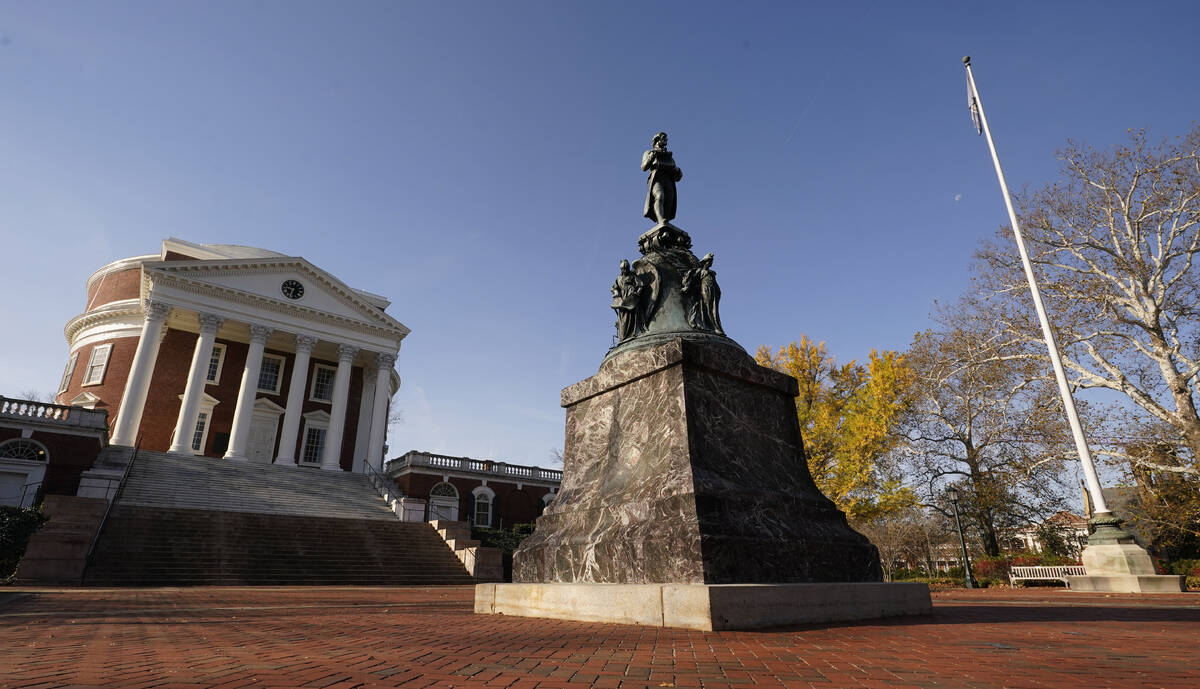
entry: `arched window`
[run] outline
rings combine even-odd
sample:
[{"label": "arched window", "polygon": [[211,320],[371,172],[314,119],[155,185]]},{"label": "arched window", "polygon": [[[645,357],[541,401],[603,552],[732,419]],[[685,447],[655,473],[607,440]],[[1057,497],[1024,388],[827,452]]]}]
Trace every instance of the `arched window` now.
[{"label": "arched window", "polygon": [[0,458],[9,459],[18,459],[42,462],[48,462],[48,453],[45,447],[39,442],[27,439],[11,439],[0,444]]},{"label": "arched window", "polygon": [[0,505],[9,505],[31,507],[39,494],[49,458],[48,450],[39,442],[23,438],[18,438],[0,442]]},{"label": "arched window", "polygon": [[443,520],[456,521],[459,517],[459,495],[457,490],[451,483],[443,482],[431,487],[429,494],[427,520]]},{"label": "arched window", "polygon": [[436,485],[430,490],[430,497],[448,497],[458,499],[458,494],[457,489],[451,484],[443,482]]},{"label": "arched window", "polygon": [[474,513],[476,526],[490,526],[491,518],[491,498],[485,494],[480,494],[475,497],[475,508]]},{"label": "arched window", "polygon": [[493,524],[495,496],[494,491],[486,486],[479,486],[473,490],[474,500],[473,522],[475,526],[480,526],[487,527]]}]

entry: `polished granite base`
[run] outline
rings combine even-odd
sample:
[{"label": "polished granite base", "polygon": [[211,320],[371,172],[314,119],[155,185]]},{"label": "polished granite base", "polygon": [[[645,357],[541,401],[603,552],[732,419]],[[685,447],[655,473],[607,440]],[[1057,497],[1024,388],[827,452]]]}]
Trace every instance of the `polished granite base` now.
[{"label": "polished granite base", "polygon": [[514,556],[514,581],[531,583],[712,584],[846,582],[880,582],[879,558],[873,544],[849,527],[843,514],[814,486],[804,454],[794,402],[798,385],[794,378],[761,366],[731,340],[714,337],[703,341],[681,338],[616,353],[605,360],[596,375],[563,390],[562,403],[567,412],[563,481],[558,495]]},{"label": "polished granite base", "polygon": [[801,624],[816,624],[932,613],[930,594],[926,584],[901,583],[732,584],[720,585],[688,584],[480,584],[476,586],[475,613],[694,629],[706,631],[751,629]]}]

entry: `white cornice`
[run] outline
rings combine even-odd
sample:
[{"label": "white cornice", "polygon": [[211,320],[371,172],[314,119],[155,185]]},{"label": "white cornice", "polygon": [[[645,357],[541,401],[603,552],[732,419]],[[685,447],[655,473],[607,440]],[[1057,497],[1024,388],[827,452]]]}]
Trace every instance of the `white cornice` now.
[{"label": "white cornice", "polygon": [[72,318],[64,327],[64,334],[69,345],[73,347],[77,337],[83,330],[99,324],[119,321],[136,315],[140,321],[143,314],[140,299],[127,299],[108,303]]},{"label": "white cornice", "polygon": [[[336,322],[344,326],[374,334],[384,334],[400,340],[409,334],[410,330],[339,280],[300,257],[287,257],[279,259],[242,259],[203,261],[176,261],[147,263],[143,265],[142,280],[142,296],[147,297],[153,285],[162,284],[196,294],[215,297],[285,314],[301,314],[308,318]],[[210,278],[225,273],[254,274],[300,272],[319,283],[362,316],[362,320],[355,319],[224,286],[201,278]]]}]

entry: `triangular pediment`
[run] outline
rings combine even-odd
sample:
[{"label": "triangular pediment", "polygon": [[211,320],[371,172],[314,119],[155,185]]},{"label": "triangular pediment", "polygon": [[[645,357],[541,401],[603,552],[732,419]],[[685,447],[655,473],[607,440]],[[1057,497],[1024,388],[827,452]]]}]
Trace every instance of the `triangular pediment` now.
[{"label": "triangular pediment", "polygon": [[252,259],[239,259],[149,262],[143,265],[143,276],[147,287],[152,283],[170,284],[243,301],[249,300],[310,315],[349,321],[393,332],[403,338],[410,330],[375,304],[382,299],[354,289],[300,257],[266,257]]},{"label": "triangular pediment", "polygon": [[266,398],[259,397],[255,399],[254,408],[254,413],[267,413],[277,415],[283,414],[285,412],[285,408]]},{"label": "triangular pediment", "polygon": [[97,403],[101,402],[101,398],[90,392],[85,391],[73,398],[69,402],[70,406],[76,406],[88,409],[94,409]]}]

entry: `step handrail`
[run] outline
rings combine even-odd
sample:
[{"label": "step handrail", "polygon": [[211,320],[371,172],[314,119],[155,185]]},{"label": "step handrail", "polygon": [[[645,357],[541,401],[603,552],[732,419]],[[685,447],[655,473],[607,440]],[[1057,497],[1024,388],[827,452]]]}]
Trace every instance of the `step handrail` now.
[{"label": "step handrail", "polygon": [[385,497],[385,487],[386,483],[385,479],[368,461],[364,461],[363,464],[364,473],[381,497]]},{"label": "step handrail", "polygon": [[128,462],[125,467],[117,487],[106,507],[96,531],[89,545],[80,576],[80,586],[84,582],[87,570],[91,565],[96,547],[111,512],[121,495],[132,467],[138,456],[142,439],[139,435]]}]

